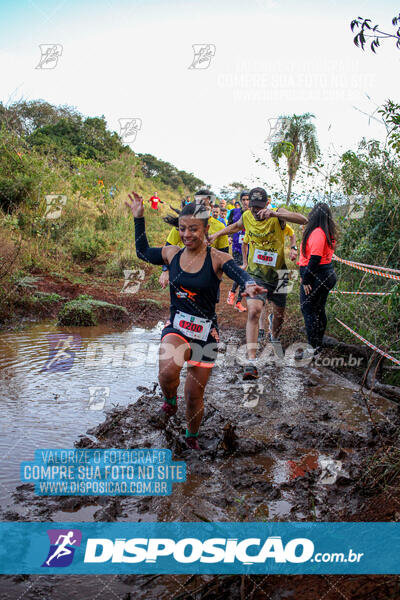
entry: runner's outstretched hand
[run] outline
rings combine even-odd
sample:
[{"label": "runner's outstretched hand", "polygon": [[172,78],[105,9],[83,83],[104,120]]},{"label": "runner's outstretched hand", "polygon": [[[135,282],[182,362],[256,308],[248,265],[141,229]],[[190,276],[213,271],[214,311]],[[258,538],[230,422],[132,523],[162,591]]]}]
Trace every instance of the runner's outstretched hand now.
[{"label": "runner's outstretched hand", "polygon": [[128,196],[131,202],[125,202],[126,206],[131,210],[134,217],[137,218],[143,217],[144,213],[143,198],[133,191]]},{"label": "runner's outstretched hand", "polygon": [[268,290],[259,285],[254,283],[255,284],[250,284],[245,286],[245,292],[242,293],[242,297],[244,296],[248,296],[251,298],[259,294],[266,293],[268,292]]}]

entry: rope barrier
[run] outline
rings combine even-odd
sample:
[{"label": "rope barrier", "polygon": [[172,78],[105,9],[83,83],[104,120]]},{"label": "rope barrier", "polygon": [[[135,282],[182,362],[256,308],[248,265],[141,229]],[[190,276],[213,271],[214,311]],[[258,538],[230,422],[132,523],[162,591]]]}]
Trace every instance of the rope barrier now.
[{"label": "rope barrier", "polygon": [[369,347],[386,358],[398,365],[400,365],[400,360],[397,359],[393,357],[379,348],[377,347],[350,328],[350,327],[335,317],[336,321],[337,321],[344,327]]},{"label": "rope barrier", "polygon": [[338,294],[338,293],[342,294],[363,295],[373,295],[380,296],[391,295],[391,293],[389,292],[373,292],[353,291],[352,291],[330,290],[332,291],[329,292],[333,294]]},{"label": "rope barrier", "polygon": [[[356,263],[352,261],[348,261],[337,256],[333,255],[333,259],[337,261],[341,262],[359,270],[367,272],[376,275],[391,279],[400,281],[400,275],[393,275],[388,273],[382,271],[387,269],[386,267],[375,267],[375,269],[383,269],[381,271],[373,270],[364,266],[361,266],[361,263]],[[400,271],[394,269],[390,269],[396,272],[400,272]]]}]

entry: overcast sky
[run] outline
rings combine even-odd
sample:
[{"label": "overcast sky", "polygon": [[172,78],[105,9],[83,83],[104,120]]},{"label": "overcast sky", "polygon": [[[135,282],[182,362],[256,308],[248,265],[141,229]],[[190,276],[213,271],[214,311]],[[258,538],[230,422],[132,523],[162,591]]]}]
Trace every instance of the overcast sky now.
[{"label": "overcast sky", "polygon": [[[1,0],[0,39],[1,100],[6,103],[18,98],[43,99],[51,103],[72,105],[85,115],[105,115],[110,128],[119,132],[119,118],[141,118],[142,126],[131,146],[137,152],[153,154],[199,176],[216,189],[233,181],[242,181],[251,187],[260,175],[266,183],[276,181],[274,170],[257,167],[253,155],[262,156],[271,124],[281,114],[314,113],[321,149],[326,150],[332,143],[338,152],[355,147],[362,136],[384,138],[384,128],[359,111],[371,112],[388,98],[400,102],[400,53],[389,39],[375,54],[358,50],[353,43],[349,23],[355,16],[369,17],[383,28],[392,29],[391,18],[400,12],[397,2],[346,1],[238,0],[178,0],[174,1],[134,0],[17,0],[11,2]],[[37,68],[41,57],[40,44],[60,44],[62,52],[54,69]],[[194,57],[193,44],[211,44],[216,50],[207,68],[190,68]]]}]

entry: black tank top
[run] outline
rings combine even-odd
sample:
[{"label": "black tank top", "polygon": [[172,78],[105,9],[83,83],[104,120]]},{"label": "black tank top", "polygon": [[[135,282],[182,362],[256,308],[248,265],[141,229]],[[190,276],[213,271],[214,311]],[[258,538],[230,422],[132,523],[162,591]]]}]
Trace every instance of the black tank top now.
[{"label": "black tank top", "polygon": [[171,320],[172,322],[177,310],[196,316],[212,320],[216,323],[215,305],[218,301],[219,286],[221,281],[217,276],[212,265],[211,252],[211,248],[208,246],[205,260],[201,270],[195,273],[190,273],[183,270],[180,266],[180,258],[184,249],[177,252],[170,264],[169,271],[171,307]]}]

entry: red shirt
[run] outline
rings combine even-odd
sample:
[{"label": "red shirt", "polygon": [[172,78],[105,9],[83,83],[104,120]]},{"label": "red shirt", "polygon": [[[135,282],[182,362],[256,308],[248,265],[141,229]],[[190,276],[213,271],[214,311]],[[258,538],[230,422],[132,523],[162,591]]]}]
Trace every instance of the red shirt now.
[{"label": "red shirt", "polygon": [[[332,256],[334,252],[334,248],[331,248],[328,244],[327,238],[322,228],[318,227],[313,230],[307,240],[306,247],[306,252],[303,256],[302,247],[302,243],[300,246],[300,257],[299,266],[307,266],[311,255],[317,255],[322,257],[320,263],[321,264],[329,264],[332,260]],[[333,242],[333,246],[335,246],[335,242]]]},{"label": "red shirt", "polygon": [[160,198],[159,198],[156,196],[152,196],[149,201],[151,202],[151,208],[157,210],[158,208],[158,203],[160,202]]}]

